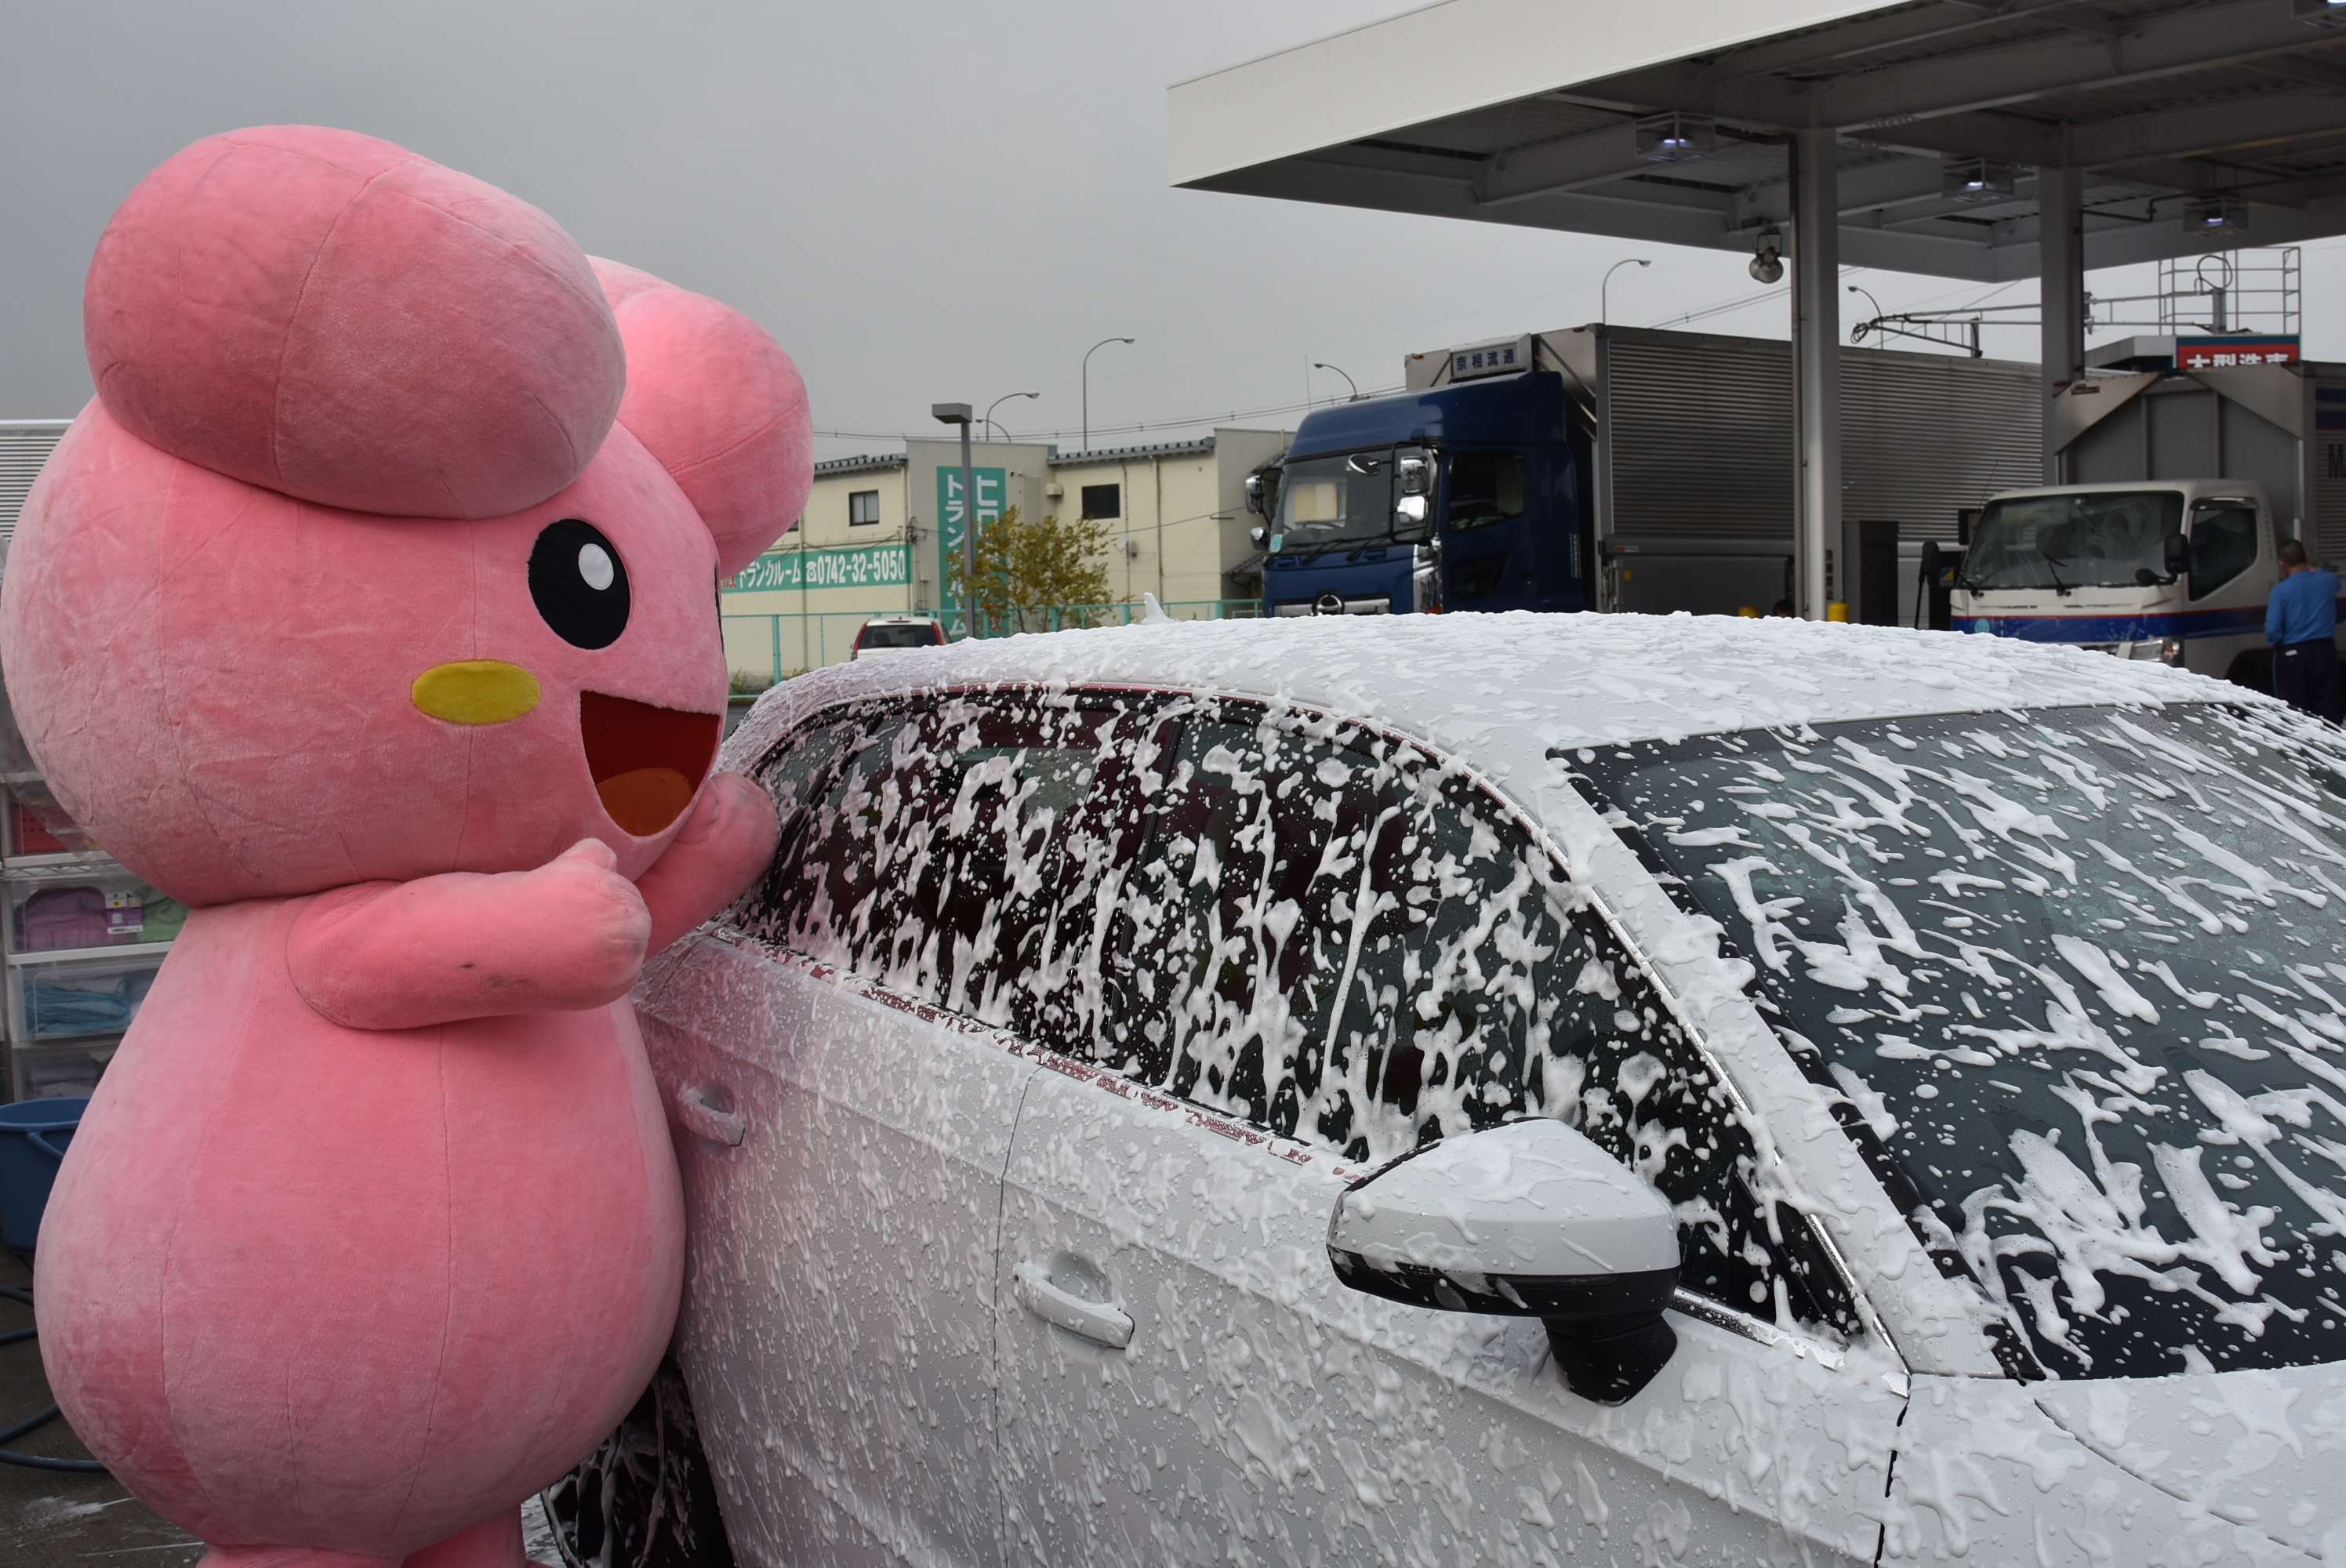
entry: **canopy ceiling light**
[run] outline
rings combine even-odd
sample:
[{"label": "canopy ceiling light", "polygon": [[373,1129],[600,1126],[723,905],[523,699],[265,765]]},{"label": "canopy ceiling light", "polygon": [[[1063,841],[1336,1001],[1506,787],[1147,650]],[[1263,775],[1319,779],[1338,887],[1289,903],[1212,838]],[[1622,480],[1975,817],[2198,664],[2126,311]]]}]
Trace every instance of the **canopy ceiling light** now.
[{"label": "canopy ceiling light", "polygon": [[1751,277],[1764,284],[1773,284],[1782,280],[1784,270],[1780,258],[1783,242],[1782,233],[1771,225],[1758,235],[1756,252],[1749,267]]},{"label": "canopy ceiling light", "polygon": [[1687,162],[1708,157],[1717,150],[1716,123],[1708,117],[1674,113],[1647,117],[1635,124],[1637,156],[1644,161],[1668,163]]},{"label": "canopy ceiling light", "polygon": [[2191,200],[2186,206],[2185,227],[2188,232],[2221,235],[2244,234],[2249,229],[2249,204],[2239,197],[2225,195],[2201,198]]},{"label": "canopy ceiling light", "polygon": [[2013,164],[1980,158],[1962,158],[1944,160],[1943,167],[1943,195],[1949,199],[1965,202],[1987,202],[2009,199],[2015,195],[2017,169]]}]

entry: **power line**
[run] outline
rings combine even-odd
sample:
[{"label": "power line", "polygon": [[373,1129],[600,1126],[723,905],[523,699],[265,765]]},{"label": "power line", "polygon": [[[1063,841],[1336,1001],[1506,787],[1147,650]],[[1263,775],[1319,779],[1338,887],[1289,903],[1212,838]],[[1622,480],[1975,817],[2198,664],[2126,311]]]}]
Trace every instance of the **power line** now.
[{"label": "power line", "polygon": [[[1117,426],[1093,427],[1093,435],[1113,435],[1192,429],[1230,420],[1253,418],[1302,412],[1347,401],[1338,398],[1311,400],[1223,412],[1187,418],[1163,420]],[[822,438],[864,441],[887,441],[920,439],[900,432],[857,431],[817,429],[811,433]],[[1386,395],[1405,390],[1400,385],[1372,389],[1362,395],[1368,397]],[[1034,434],[1028,440],[1058,440],[1065,436],[1065,431],[1055,430]]]}]

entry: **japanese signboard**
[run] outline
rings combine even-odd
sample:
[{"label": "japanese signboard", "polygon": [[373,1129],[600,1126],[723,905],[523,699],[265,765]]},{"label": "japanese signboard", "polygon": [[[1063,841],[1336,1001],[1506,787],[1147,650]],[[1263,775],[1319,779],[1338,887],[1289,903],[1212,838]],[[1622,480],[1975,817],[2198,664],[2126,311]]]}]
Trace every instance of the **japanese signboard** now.
[{"label": "japanese signboard", "polygon": [[900,585],[910,583],[909,548],[902,543],[848,548],[785,550],[764,553],[723,585],[727,592],[738,593]]},{"label": "japanese signboard", "polygon": [[[957,465],[940,465],[937,471],[938,503],[937,506],[941,601],[950,606],[955,600],[944,586],[952,580],[945,563],[958,558],[963,547],[965,512],[962,494],[962,473]],[[976,493],[975,513],[980,524],[998,519],[1003,510],[1007,471],[1001,467],[976,467],[972,470],[972,482]]]},{"label": "japanese signboard", "polygon": [[2292,364],[2300,362],[2300,339],[2297,334],[2282,335],[2202,337],[2178,337],[2176,348],[2176,368],[2186,371],[2270,364]]}]

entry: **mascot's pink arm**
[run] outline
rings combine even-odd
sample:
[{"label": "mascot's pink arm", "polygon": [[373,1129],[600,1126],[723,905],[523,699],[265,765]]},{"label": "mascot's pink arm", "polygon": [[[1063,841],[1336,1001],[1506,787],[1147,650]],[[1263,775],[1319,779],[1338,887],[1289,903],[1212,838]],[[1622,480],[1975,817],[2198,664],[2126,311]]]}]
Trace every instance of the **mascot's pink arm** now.
[{"label": "mascot's pink arm", "polygon": [[299,918],[289,938],[288,961],[293,988],[321,1016],[346,1027],[376,1030],[420,1027],[474,1018],[598,1007],[618,1000],[634,985],[646,955],[667,946],[740,893],[769,862],[778,836],[771,801],[757,785],[739,774],[711,777],[686,824],[660,858],[633,884],[617,872],[615,854],[597,840],[585,840],[536,871],[505,873],[446,873],[405,882],[366,882],[319,895]]},{"label": "mascot's pink arm", "polygon": [[738,897],[770,864],[780,834],[773,800],[760,786],[740,773],[719,773],[709,778],[686,823],[659,859],[638,881],[637,887],[652,918],[647,952],[658,953]]}]

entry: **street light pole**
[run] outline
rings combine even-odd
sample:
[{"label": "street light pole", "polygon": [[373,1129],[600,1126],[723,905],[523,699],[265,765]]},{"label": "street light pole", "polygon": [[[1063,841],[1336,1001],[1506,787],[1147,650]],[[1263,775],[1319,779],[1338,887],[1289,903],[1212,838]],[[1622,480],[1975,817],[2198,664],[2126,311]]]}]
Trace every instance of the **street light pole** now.
[{"label": "street light pole", "polygon": [[1113,337],[1100,341],[1086,351],[1082,362],[1082,408],[1083,448],[1088,452],[1088,360],[1097,348],[1111,343],[1133,344],[1137,340],[1129,337]]},{"label": "street light pole", "polygon": [[1651,265],[1650,260],[1633,258],[1616,262],[1606,272],[1600,285],[1600,326],[1609,321],[1609,279],[1621,266],[1634,264],[1642,268]]},{"label": "street light pole", "polygon": [[1328,363],[1314,361],[1311,368],[1332,371],[1346,380],[1351,394],[1349,401],[1360,401],[1361,397],[1356,383],[1349,374],[1339,367]]},{"label": "street light pole", "polygon": [[[972,407],[966,403],[933,403],[931,414],[939,422],[960,426],[961,484],[964,515],[964,578],[963,595],[966,636],[976,636],[975,603],[977,511],[974,497],[971,448]],[[941,529],[944,520],[939,520]]]},{"label": "street light pole", "polygon": [[[1848,291],[1862,294],[1872,306],[1874,311],[1873,325],[1879,333],[1880,324],[1884,315],[1877,299],[1867,290],[1858,285],[1847,285]],[[1852,327],[1852,341],[1860,341],[1868,323],[1860,322]]]},{"label": "street light pole", "polygon": [[[990,426],[994,426],[993,412],[1001,402],[1020,398],[1026,399],[1038,399],[1040,394],[1036,392],[1025,392],[1006,394],[994,400],[987,409],[982,422]],[[1004,439],[1007,440],[1006,432],[1001,432]]]}]

